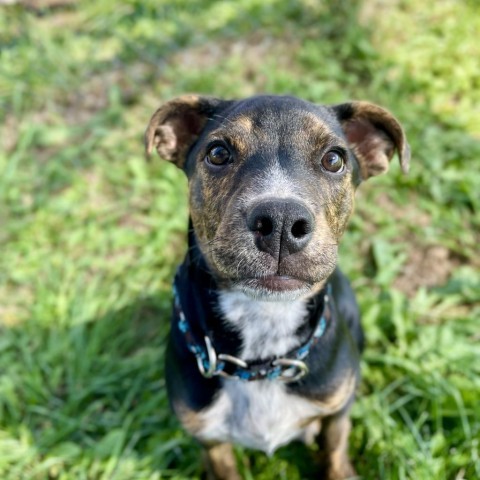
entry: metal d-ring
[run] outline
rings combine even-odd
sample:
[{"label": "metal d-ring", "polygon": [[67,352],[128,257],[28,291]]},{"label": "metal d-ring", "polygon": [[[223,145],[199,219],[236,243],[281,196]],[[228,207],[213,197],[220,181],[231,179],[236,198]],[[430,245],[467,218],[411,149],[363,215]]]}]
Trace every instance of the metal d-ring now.
[{"label": "metal d-ring", "polygon": [[[246,369],[248,368],[248,364],[244,361],[238,358],[228,354],[219,354],[218,359],[224,362],[229,362],[241,368]],[[217,373],[221,376],[225,378],[240,380],[240,377],[233,375],[230,374],[222,370],[221,370]]]},{"label": "metal d-ring", "polygon": [[[298,380],[307,374],[309,370],[307,366],[303,361],[294,359],[279,358],[273,361],[272,364],[274,366],[289,367],[282,370],[281,374],[278,377],[279,380],[285,383],[289,383],[294,382]],[[284,373],[293,367],[299,371],[296,375],[290,376],[286,376]]]},{"label": "metal d-ring", "polygon": [[244,361],[243,360],[228,354],[218,354],[218,359],[223,361],[227,361],[236,365],[242,368],[248,368],[248,364]]},{"label": "metal d-ring", "polygon": [[213,377],[216,371],[217,365],[217,356],[215,350],[212,345],[211,341],[208,336],[204,337],[208,360],[208,364],[209,366],[207,370],[205,368],[203,363],[203,359],[198,355],[196,357],[198,367],[200,372],[205,378],[209,378]]}]

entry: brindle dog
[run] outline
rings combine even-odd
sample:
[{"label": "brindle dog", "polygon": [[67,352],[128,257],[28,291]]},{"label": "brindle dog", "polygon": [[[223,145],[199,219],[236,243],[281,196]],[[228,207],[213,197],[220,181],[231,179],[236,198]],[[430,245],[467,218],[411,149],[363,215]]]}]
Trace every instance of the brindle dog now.
[{"label": "brindle dog", "polygon": [[269,452],[295,439],[319,441],[323,479],[343,479],[356,475],[347,455],[350,424],[348,414],[359,378],[359,356],[364,342],[355,298],[348,281],[336,267],[338,245],[354,206],[354,191],[361,181],[386,171],[396,151],[404,173],[408,168],[410,153],[402,127],[388,111],[365,101],[324,107],[291,97],[259,96],[236,102],[199,96],[182,96],[159,107],[146,130],[146,147],[149,155],[155,147],[161,157],[183,169],[188,177],[190,213],[189,251],[175,278],[175,306],[166,359],[167,384],[172,407],[186,429],[204,444],[210,478],[234,480],[239,478],[230,444],[235,443]]}]

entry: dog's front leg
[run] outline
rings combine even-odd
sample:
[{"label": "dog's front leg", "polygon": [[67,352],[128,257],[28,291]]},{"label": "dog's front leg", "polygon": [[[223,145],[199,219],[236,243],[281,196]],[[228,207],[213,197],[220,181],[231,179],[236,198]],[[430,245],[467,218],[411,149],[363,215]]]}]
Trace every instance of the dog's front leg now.
[{"label": "dog's front leg", "polygon": [[320,479],[331,480],[342,480],[356,478],[356,473],[348,457],[348,438],[351,428],[351,424],[347,410],[339,414],[322,419],[322,428],[317,441],[319,445],[319,458],[321,466],[321,472]]},{"label": "dog's front leg", "polygon": [[221,443],[213,446],[204,446],[204,457],[208,480],[241,480],[241,477],[238,472],[232,445],[228,443]]}]

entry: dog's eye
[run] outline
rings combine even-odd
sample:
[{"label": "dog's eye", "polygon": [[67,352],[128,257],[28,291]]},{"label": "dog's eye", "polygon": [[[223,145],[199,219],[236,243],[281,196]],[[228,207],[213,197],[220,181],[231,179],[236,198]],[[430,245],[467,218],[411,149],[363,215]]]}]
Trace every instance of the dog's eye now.
[{"label": "dog's eye", "polygon": [[322,157],[321,163],[324,169],[328,171],[328,172],[339,173],[343,171],[345,164],[343,156],[339,152],[335,151],[330,151]]},{"label": "dog's eye", "polygon": [[231,159],[231,155],[227,148],[220,145],[218,145],[211,148],[207,154],[205,160],[210,164],[216,166],[222,166],[227,164]]}]

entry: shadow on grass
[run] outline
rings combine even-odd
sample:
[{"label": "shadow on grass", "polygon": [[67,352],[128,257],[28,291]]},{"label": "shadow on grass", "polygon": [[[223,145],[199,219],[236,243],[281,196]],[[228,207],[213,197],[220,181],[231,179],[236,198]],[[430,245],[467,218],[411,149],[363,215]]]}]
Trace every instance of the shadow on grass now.
[{"label": "shadow on grass", "polygon": [[146,453],[152,463],[142,467],[151,473],[174,468],[178,458],[189,459],[194,466],[198,464],[195,446],[190,444],[181,433],[169,410],[163,374],[163,352],[170,319],[170,292],[161,291],[155,296],[143,299],[117,311],[112,311],[101,317],[71,327],[55,325],[47,329],[32,321],[17,327],[3,328],[0,345],[3,369],[0,384],[0,419],[5,431],[16,437],[22,432],[34,448],[28,455],[0,457],[0,472],[24,472],[28,470],[42,472],[42,464],[48,470],[53,458],[67,471],[80,458],[88,465],[85,471],[115,469],[119,463],[140,462]]}]

